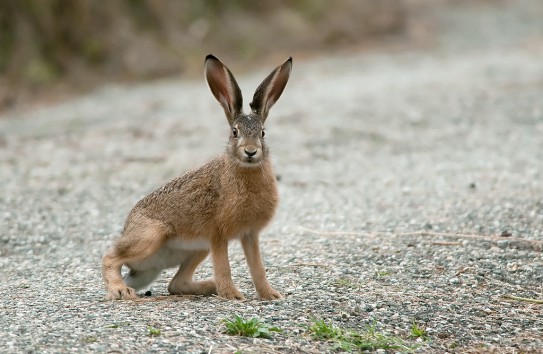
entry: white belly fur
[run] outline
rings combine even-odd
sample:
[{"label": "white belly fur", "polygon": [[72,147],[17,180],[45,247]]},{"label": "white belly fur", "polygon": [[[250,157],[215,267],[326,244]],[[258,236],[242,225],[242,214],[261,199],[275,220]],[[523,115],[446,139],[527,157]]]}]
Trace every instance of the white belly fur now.
[{"label": "white belly fur", "polygon": [[206,250],[210,249],[210,244],[208,240],[202,238],[198,239],[190,240],[176,239],[172,239],[166,242],[163,248],[165,247],[170,249],[183,250],[192,250],[190,251],[199,250]]},{"label": "white belly fur", "polygon": [[151,269],[164,269],[176,267],[183,263],[188,255],[193,251],[200,250],[207,250],[211,247],[209,241],[204,239],[197,239],[188,241],[180,239],[173,239],[166,242],[159,251],[149,258],[144,260],[128,264],[129,268],[139,271],[143,271]]}]

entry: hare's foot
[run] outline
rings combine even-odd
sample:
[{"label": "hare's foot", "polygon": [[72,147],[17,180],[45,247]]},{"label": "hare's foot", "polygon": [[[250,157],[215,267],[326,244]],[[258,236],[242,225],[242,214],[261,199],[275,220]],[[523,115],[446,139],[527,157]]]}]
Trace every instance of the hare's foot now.
[{"label": "hare's foot", "polygon": [[173,281],[177,279],[175,279],[169,284],[168,289],[169,293],[173,295],[184,295],[188,294],[193,295],[202,295],[209,296],[217,293],[216,285],[214,279],[208,279],[200,281]]},{"label": "hare's foot", "polygon": [[283,298],[282,294],[270,287],[266,289],[262,289],[259,291],[257,291],[258,295],[258,298],[262,300],[276,300],[281,299]]},{"label": "hare's foot", "polygon": [[134,289],[126,286],[127,285],[120,285],[118,286],[112,286],[108,287],[107,291],[106,300],[128,300],[137,299],[138,297]]},{"label": "hare's foot", "polygon": [[231,286],[227,286],[217,289],[218,295],[220,297],[225,299],[234,300],[245,300],[245,298],[243,294],[233,285]]}]

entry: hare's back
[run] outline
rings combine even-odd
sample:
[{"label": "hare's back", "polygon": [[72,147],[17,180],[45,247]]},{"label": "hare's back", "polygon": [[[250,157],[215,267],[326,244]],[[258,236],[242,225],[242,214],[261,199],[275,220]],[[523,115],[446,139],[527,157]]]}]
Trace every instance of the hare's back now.
[{"label": "hare's back", "polygon": [[195,224],[209,223],[218,209],[220,202],[221,191],[220,182],[218,177],[220,173],[214,172],[217,162],[213,161],[198,169],[189,171],[184,175],[173,180],[146,196],[137,203],[130,214],[142,214],[154,219],[162,221],[175,227],[183,223]]}]

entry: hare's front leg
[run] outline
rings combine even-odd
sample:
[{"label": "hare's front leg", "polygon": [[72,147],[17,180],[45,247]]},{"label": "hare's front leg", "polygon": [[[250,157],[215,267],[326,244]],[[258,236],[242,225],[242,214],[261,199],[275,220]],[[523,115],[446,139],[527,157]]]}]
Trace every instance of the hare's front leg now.
[{"label": "hare's front leg", "polygon": [[252,279],[259,298],[266,300],[272,300],[279,299],[283,297],[279,292],[273,289],[266,278],[265,269],[260,254],[258,233],[249,233],[241,239],[242,246],[245,254],[247,263],[249,267]]},{"label": "hare's front leg", "polygon": [[211,248],[215,281],[218,296],[224,298],[234,300],[243,300],[245,299],[243,295],[236,287],[232,279],[228,256],[228,241],[215,238],[211,243]]}]

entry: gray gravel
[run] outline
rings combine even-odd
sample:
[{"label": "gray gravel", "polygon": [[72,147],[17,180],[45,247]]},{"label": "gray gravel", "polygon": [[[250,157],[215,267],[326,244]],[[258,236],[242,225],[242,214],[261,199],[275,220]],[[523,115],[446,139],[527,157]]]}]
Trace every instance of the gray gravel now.
[{"label": "gray gravel", "polygon": [[[227,302],[217,298],[165,296],[174,270],[166,271],[151,287],[152,296],[133,302],[106,302],[100,271],[101,256],[120,231],[128,211],[139,198],[170,179],[201,164],[222,150],[227,134],[226,120],[202,80],[192,82],[172,80],[134,87],[109,86],[87,96],[50,107],[12,113],[0,119],[0,336],[0,352],[188,352],[192,353],[259,352],[331,352],[330,345],[310,338],[304,331],[312,318],[322,318],[339,326],[361,330],[375,320],[378,329],[407,339],[413,320],[428,330],[430,341],[422,344],[422,352],[537,352],[543,348],[543,305],[511,300],[510,295],[543,300],[543,21],[543,10],[526,0],[523,8],[505,0],[502,7],[455,8],[443,15],[450,25],[429,49],[336,55],[295,62],[290,84],[269,118],[267,136],[280,182],[281,204],[277,216],[261,239],[270,282],[287,297],[279,302]],[[257,317],[284,330],[271,340],[234,337],[224,334],[219,320],[235,314]],[[240,247],[233,244],[231,255],[234,279],[248,298],[255,296]],[[270,68],[239,79],[246,99]],[[198,273],[202,277],[211,276],[211,266],[207,260]],[[147,326],[161,328],[161,336],[150,337]]]}]

